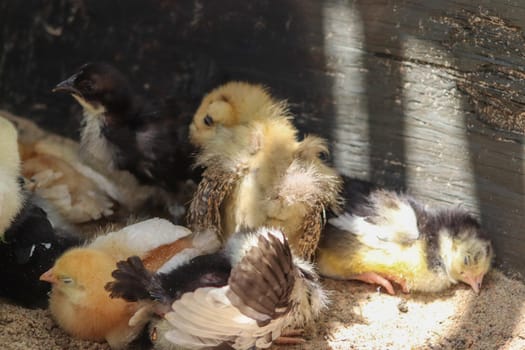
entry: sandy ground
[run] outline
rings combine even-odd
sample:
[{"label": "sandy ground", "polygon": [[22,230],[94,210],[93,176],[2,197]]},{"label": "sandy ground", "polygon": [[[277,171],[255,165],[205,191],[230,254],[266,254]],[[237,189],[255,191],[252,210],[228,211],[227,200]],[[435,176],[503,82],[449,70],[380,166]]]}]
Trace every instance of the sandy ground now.
[{"label": "sandy ground", "polygon": [[[307,334],[308,342],[302,346],[292,347],[273,347],[280,350],[355,349],[481,349],[485,350],[500,349],[525,349],[525,285],[521,282],[506,277],[498,271],[493,271],[486,278],[483,290],[478,297],[463,284],[444,293],[432,295],[401,295],[391,296],[378,291],[375,287],[357,282],[324,280],[324,284],[331,293],[332,304],[316,325],[315,329]],[[64,334],[52,320],[47,310],[28,310],[1,301],[0,306],[0,350],[31,349],[45,350],[60,349],[89,349],[94,350],[109,349],[108,345],[75,340]]]}]

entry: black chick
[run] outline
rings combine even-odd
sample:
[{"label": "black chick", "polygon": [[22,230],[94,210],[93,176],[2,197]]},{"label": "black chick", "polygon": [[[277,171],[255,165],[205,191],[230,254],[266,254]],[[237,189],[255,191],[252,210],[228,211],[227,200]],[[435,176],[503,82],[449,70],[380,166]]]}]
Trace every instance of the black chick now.
[{"label": "black chick", "polygon": [[200,180],[200,174],[192,168],[194,148],[188,141],[188,128],[195,105],[191,100],[176,99],[167,99],[160,101],[150,101],[134,92],[129,82],[123,74],[111,65],[104,63],[89,63],[82,66],[79,71],[57,85],[52,91],[70,93],[84,109],[81,133],[81,143],[83,151],[114,169],[126,170],[133,174],[142,184],[159,186],[170,192],[177,192],[181,183],[189,179]]},{"label": "black chick", "polygon": [[11,225],[5,232],[4,237],[0,244],[0,281],[0,296],[7,298],[23,306],[32,308],[39,307],[44,309],[47,305],[47,294],[50,290],[50,285],[39,280],[40,275],[52,267],[56,259],[67,249],[82,243],[82,239],[71,231],[68,226],[64,227],[50,218],[44,207],[42,200],[35,196],[29,194],[25,196],[22,208],[15,217]]}]

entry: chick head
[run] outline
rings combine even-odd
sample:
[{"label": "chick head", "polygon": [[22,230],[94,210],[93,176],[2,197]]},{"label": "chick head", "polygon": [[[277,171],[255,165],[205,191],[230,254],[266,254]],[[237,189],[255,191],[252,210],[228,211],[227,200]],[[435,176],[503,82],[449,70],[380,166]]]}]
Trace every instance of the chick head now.
[{"label": "chick head", "polygon": [[467,284],[477,293],[479,293],[484,276],[489,271],[493,257],[493,251],[491,243],[484,235],[477,220],[470,215],[462,214],[457,216],[457,221],[453,220],[451,226],[448,230],[448,234],[445,234],[450,242],[447,249],[449,251],[446,264],[449,275],[452,279],[461,281]]},{"label": "chick head", "polygon": [[62,294],[75,304],[80,304],[88,294],[90,299],[94,297],[108,298],[108,295],[104,288],[105,283],[111,280],[111,274],[116,265],[116,261],[110,256],[102,251],[86,248],[75,248],[66,252],[60,257],[56,261],[53,267],[42,275],[39,279],[48,282],[53,285],[52,293],[58,293]]},{"label": "chick head", "polygon": [[80,68],[79,71],[57,85],[52,92],[66,92],[71,94],[81,105],[85,110],[94,115],[101,116],[106,111],[120,111],[130,105],[130,100],[132,96],[127,79],[116,69],[110,65],[103,63],[87,63]]},{"label": "chick head", "polygon": [[214,138],[218,128],[224,127],[228,128],[255,120],[269,117],[277,113],[286,114],[286,109],[285,104],[274,101],[264,86],[240,82],[230,82],[213,90],[204,97],[193,118],[190,128],[190,139],[192,143],[198,146],[202,146],[209,140]]}]

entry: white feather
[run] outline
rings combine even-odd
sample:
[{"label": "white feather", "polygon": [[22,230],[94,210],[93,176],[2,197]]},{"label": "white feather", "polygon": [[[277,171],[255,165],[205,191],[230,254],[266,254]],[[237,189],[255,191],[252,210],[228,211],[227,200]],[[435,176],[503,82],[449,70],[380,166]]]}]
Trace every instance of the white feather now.
[{"label": "white feather", "polygon": [[329,219],[328,223],[342,230],[350,232],[357,236],[361,242],[369,246],[379,248],[386,248],[385,244],[392,243],[398,243],[405,244],[418,239],[419,235],[419,231],[417,227],[417,219],[413,210],[406,205],[402,205],[399,211],[390,211],[388,219],[381,224],[370,223],[366,217],[352,215],[346,212],[337,217]]},{"label": "white feather", "polygon": [[82,98],[74,94],[72,96],[81,104],[84,110],[83,117],[84,115],[83,126],[81,133],[81,148],[92,156],[105,164],[110,168],[114,168],[113,146],[107,142],[107,139],[103,136],[102,131],[104,124],[104,119],[103,115],[107,112],[102,105],[95,107],[87,102]]},{"label": "white feather", "polygon": [[232,306],[226,294],[230,287],[226,286],[221,288],[200,288],[192,293],[187,293],[172,304],[172,312],[166,313],[165,318],[174,327],[165,335],[170,342],[182,347],[191,348],[209,347],[218,345],[225,341],[233,343],[232,348],[237,349],[248,349],[254,346],[262,348],[267,348],[271,345],[271,341],[279,336],[284,324],[284,317],[274,320],[264,327],[259,327],[256,321],[240,313],[238,309]]},{"label": "white feather", "polygon": [[119,231],[109,233],[98,237],[88,245],[89,247],[107,251],[118,259],[122,260],[133,255],[143,256],[148,252],[162,245],[170,243],[187,236],[192,232],[186,227],[174,225],[166,219],[154,218],[131,225],[125,227]]},{"label": "white feather", "polygon": [[192,244],[192,248],[185,249],[175,255],[157,270],[157,273],[167,273],[190,261],[192,259],[201,255],[213,253],[219,250],[221,245],[218,235],[211,230],[207,230],[193,236]]},{"label": "white feather", "polygon": [[278,238],[282,242],[284,243],[285,237],[282,231],[276,228],[264,227],[260,227],[257,231],[249,233],[243,234],[237,234],[231,237],[228,241],[225,247],[226,254],[231,257],[231,261],[232,265],[236,265],[252,247],[257,246],[259,237],[261,235],[266,238],[270,235]]}]

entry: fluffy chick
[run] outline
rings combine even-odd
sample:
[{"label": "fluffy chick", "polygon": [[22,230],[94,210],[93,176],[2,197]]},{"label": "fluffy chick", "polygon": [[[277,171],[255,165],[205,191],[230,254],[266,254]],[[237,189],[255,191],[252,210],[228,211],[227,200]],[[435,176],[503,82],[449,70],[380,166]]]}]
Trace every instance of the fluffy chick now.
[{"label": "fluffy chick", "polygon": [[239,82],[231,82],[214,90],[205,96],[190,125],[191,142],[200,147],[196,164],[205,168],[203,176],[189,209],[188,222],[191,227],[216,229],[223,239],[242,228],[256,228],[262,225],[280,227],[287,236],[294,253],[308,260],[313,257],[324,221],[323,216],[326,208],[337,207],[339,200],[340,179],[337,173],[320,159],[320,154],[328,152],[325,142],[320,138],[309,136],[299,141],[285,102],[274,100],[262,86]]},{"label": "fluffy chick", "polygon": [[47,300],[48,285],[39,281],[38,277],[51,266],[57,257],[73,245],[80,244],[80,240],[72,228],[65,223],[53,210],[47,203],[37,196],[29,194],[23,190],[23,181],[20,177],[20,161],[17,140],[17,132],[12,124],[5,119],[0,117],[0,255],[0,296],[8,298],[26,307],[46,307]]},{"label": "fluffy chick", "polygon": [[479,293],[483,278],[490,268],[493,255],[491,243],[484,233],[475,217],[459,208],[431,209],[409,195],[379,188],[361,181],[345,178],[346,206],[344,212],[337,216],[329,219],[321,239],[317,256],[317,265],[321,274],[325,276],[340,279],[355,279],[382,286],[391,294],[395,294],[391,281],[399,284],[404,291],[439,292],[458,282],[463,282],[471,286],[474,292]]},{"label": "fluffy chick", "polygon": [[[124,215],[128,212],[137,213],[147,205],[147,213],[151,212],[152,199],[156,198],[166,193],[158,188],[140,185],[135,177],[127,171],[113,170],[108,169],[107,165],[93,159],[87,159],[81,156],[80,144],[75,141],[42,129],[34,123],[27,119],[13,115],[0,109],[0,114],[15,124],[19,133],[19,149],[22,161],[22,174],[29,179],[26,188],[36,193],[55,207],[64,218],[71,222],[81,223],[105,216],[111,215],[114,209],[118,209],[119,215]],[[162,199],[159,204],[163,204]]]},{"label": "fluffy chick", "polygon": [[312,321],[326,305],[326,297],[312,265],[293,256],[282,231],[262,227],[254,233],[237,233],[230,238],[224,249],[215,254],[199,256],[169,271],[155,274],[146,270],[139,258],[135,257],[118,263],[118,268],[113,274],[115,280],[106,286],[113,297],[120,297],[130,301],[140,301],[157,312],[161,317],[150,326],[151,339],[156,349],[200,349],[221,346],[237,349],[268,348],[287,325],[301,326]]},{"label": "fluffy chick", "polygon": [[150,269],[155,270],[169,260],[175,252],[192,247],[183,253],[192,257],[218,247],[207,241],[202,250],[198,250],[199,242],[194,241],[189,230],[183,227],[173,225],[169,221],[155,218],[127,226],[120,230],[99,236],[85,247],[71,250],[58,259],[52,268],[39,277],[53,286],[49,301],[52,316],[65,331],[78,338],[95,341],[106,340],[114,350],[123,348],[139,334],[145,323],[137,322],[132,325],[128,324],[130,318],[137,310],[136,305],[119,300],[111,299],[104,289],[105,284],[111,280],[111,273],[115,268],[116,262],[136,254],[143,258]]},{"label": "fluffy chick", "polygon": [[75,169],[68,161],[53,154],[42,151],[41,142],[32,146],[31,152],[26,144],[22,168],[22,175],[28,179],[27,188],[53,204],[65,219],[72,223],[83,223],[112,215],[114,202],[109,196],[98,184]]},{"label": "fluffy chick", "polygon": [[[107,341],[113,349],[122,348],[133,340],[133,336],[140,331],[128,326],[128,321],[136,310],[136,304],[109,298],[103,286],[111,279],[111,273],[115,266],[117,260],[104,252],[93,249],[77,248],[67,252],[57,260],[52,269],[41,276],[42,280],[52,283],[53,287],[50,296],[50,311],[61,328],[74,337],[95,341]],[[141,324],[135,327],[141,328]]]},{"label": "fluffy chick", "polygon": [[156,186],[161,186],[169,191],[179,190],[180,182],[193,178],[198,180],[198,174],[192,171],[192,156],[193,148],[187,139],[187,129],[191,116],[188,112],[194,109],[191,102],[180,100],[165,100],[161,102],[148,101],[133,91],[132,87],[124,75],[114,67],[105,63],[89,63],[84,65],[74,74],[56,86],[53,91],[70,93],[84,109],[84,118],[81,131],[81,143],[83,151],[113,168],[129,171],[138,178],[141,183]]},{"label": "fluffy chick", "polygon": [[8,298],[25,307],[39,307],[43,308],[47,306],[47,294],[50,289],[49,284],[39,281],[39,276],[52,266],[54,262],[65,250],[82,243],[82,239],[68,226],[63,224],[60,219],[54,220],[54,215],[49,215],[43,201],[32,195],[26,195],[24,199],[23,206],[5,233],[4,239],[0,243],[0,281],[0,296]]}]

